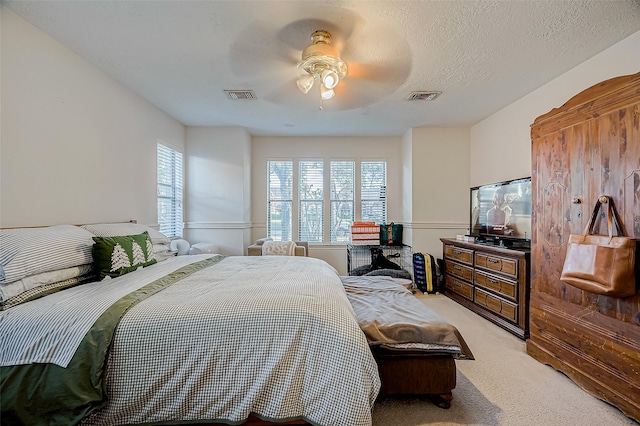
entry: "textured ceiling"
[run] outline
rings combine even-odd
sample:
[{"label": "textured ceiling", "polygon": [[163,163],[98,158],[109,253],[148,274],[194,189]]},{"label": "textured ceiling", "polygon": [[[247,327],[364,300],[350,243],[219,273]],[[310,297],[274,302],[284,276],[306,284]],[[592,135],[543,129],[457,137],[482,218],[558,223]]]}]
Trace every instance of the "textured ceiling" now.
[{"label": "textured ceiling", "polygon": [[[184,124],[198,126],[241,126],[258,135],[400,135],[410,128],[426,126],[450,127],[471,126],[640,29],[640,0],[570,1],[459,1],[100,1],[2,1],[12,10]],[[329,30],[349,67],[349,76],[337,87],[335,98],[325,102],[321,111],[318,91],[304,95],[297,89],[295,67],[302,49],[310,43],[310,34],[317,29]],[[438,90],[444,92],[434,101],[406,101],[412,91]],[[253,90],[258,100],[228,100],[224,89]]]}]

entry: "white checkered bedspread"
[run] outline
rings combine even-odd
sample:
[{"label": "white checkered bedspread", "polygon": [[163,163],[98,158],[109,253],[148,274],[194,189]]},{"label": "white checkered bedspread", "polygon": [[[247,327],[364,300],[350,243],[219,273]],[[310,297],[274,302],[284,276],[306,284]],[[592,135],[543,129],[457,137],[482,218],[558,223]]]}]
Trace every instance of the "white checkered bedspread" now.
[{"label": "white checkered bedspread", "polygon": [[370,425],[372,407],[380,386],[377,368],[364,335],[360,329],[336,271],[324,261],[306,257],[229,257],[215,265],[193,274],[139,303],[124,315],[117,329],[107,366],[108,405],[84,419],[83,425],[111,425],[177,421],[200,421],[242,422],[251,414],[269,420],[303,418],[315,425]]}]

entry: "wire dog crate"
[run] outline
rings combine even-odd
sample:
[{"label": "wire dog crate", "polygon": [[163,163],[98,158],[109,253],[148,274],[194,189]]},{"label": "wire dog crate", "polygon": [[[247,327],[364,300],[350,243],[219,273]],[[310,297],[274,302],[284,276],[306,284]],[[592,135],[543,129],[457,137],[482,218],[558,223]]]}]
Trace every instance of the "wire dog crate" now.
[{"label": "wire dog crate", "polygon": [[407,245],[347,245],[347,266],[348,274],[351,275],[352,271],[357,268],[372,264],[372,248],[377,248],[381,249],[384,256],[390,261],[396,264],[408,272],[413,278],[413,266],[412,247]]}]

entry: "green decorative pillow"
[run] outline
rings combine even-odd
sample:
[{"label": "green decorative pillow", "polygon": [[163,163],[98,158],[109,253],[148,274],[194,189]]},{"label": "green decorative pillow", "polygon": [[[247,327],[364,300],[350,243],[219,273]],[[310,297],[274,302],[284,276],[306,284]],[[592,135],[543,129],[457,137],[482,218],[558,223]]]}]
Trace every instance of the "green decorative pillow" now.
[{"label": "green decorative pillow", "polygon": [[106,276],[117,277],[133,271],[142,266],[148,266],[157,263],[153,252],[151,240],[148,233],[144,233],[135,235],[102,237],[93,237],[94,243],[92,251],[95,269],[101,279]]}]

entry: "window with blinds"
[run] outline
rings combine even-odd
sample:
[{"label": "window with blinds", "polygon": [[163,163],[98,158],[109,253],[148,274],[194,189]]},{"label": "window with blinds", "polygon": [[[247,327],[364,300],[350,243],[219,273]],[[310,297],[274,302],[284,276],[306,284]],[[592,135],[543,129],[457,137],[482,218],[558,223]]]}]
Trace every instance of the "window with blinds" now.
[{"label": "window with blinds", "polygon": [[386,188],[386,161],[362,161],[361,166],[361,221],[372,221],[381,224],[386,223],[387,217]]},{"label": "window with blinds", "polygon": [[160,143],[157,143],[157,192],[158,214],[159,231],[170,237],[182,236],[183,222],[183,157],[182,153]]},{"label": "window with blinds", "polygon": [[299,209],[299,237],[300,241],[314,242],[323,242],[324,232],[324,162],[321,160],[305,160],[299,162],[299,183],[298,187]]},{"label": "window with blinds", "polygon": [[293,161],[268,161],[267,168],[268,201],[267,224],[267,236],[276,241],[292,241],[293,177]]},{"label": "window with blinds", "polygon": [[364,161],[359,163],[353,160],[294,160],[267,160],[268,190],[267,235],[277,241],[286,241],[294,239],[314,243],[348,243],[350,239],[350,226],[355,221],[372,221],[379,224],[386,223],[387,214],[386,205],[386,161]]},{"label": "window with blinds", "polygon": [[349,242],[350,226],[354,220],[355,188],[355,161],[331,161],[330,167],[330,242]]}]

